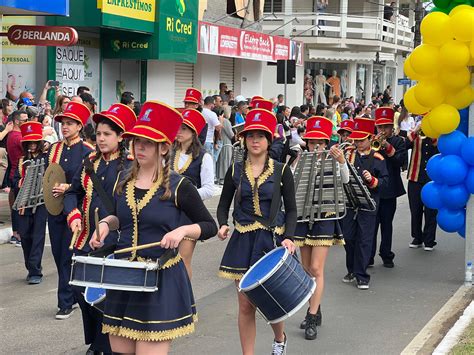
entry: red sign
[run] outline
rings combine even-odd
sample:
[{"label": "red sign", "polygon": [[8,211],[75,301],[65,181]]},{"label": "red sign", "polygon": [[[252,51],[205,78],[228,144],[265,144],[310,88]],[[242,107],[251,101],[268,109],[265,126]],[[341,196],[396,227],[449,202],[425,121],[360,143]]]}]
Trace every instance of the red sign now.
[{"label": "red sign", "polygon": [[282,59],[295,59],[298,65],[303,65],[303,43],[286,38],[257,32],[243,30],[236,28],[221,26],[203,22],[199,22],[199,40],[198,53],[224,56],[249,59],[263,61],[276,61]]},{"label": "red sign", "polygon": [[12,44],[21,45],[52,46],[68,46],[76,44],[78,40],[78,34],[76,30],[70,27],[48,26],[15,25],[13,25],[8,29],[7,37]]}]

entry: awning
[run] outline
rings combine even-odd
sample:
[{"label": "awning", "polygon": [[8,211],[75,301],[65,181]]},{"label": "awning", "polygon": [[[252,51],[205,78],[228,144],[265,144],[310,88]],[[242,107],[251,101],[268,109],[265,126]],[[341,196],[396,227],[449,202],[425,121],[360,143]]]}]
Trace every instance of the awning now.
[{"label": "awning", "polygon": [[325,50],[313,49],[309,49],[309,59],[329,61],[352,62],[373,62],[376,57],[376,52],[363,52],[343,51]]}]

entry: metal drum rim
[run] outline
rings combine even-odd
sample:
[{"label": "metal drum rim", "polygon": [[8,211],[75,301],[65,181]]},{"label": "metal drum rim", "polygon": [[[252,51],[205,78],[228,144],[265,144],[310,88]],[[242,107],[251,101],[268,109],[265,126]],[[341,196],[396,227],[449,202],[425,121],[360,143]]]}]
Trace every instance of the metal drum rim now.
[{"label": "metal drum rim", "polygon": [[[285,247],[282,246],[275,248],[261,258],[246,272],[242,278],[239,283],[239,292],[252,290],[259,286],[270,278],[280,268],[290,255],[288,251]],[[261,263],[263,259],[272,254],[282,249],[286,250],[284,254],[280,260],[271,270],[265,277],[258,281],[254,283],[245,288],[241,287],[242,283],[245,279],[246,275],[249,273]]]},{"label": "metal drum rim", "polygon": [[73,255],[72,260],[78,263],[90,265],[94,265],[103,266],[101,265],[109,266],[127,268],[135,269],[156,270],[159,268],[157,263],[155,262],[130,261],[126,259],[119,259],[103,258],[88,256],[77,256]]}]

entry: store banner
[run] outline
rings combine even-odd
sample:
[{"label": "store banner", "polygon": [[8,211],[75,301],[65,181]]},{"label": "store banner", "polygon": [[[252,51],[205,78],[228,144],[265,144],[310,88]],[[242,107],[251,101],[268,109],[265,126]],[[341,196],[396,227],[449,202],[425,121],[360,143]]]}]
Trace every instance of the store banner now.
[{"label": "store banner", "polygon": [[199,0],[159,0],[158,21],[159,57],[160,60],[196,63],[197,56],[198,11]]},{"label": "store banner", "polygon": [[257,32],[242,30],[242,29],[217,25],[204,22],[199,22],[199,41],[198,52],[204,54],[216,55],[264,61],[269,61],[274,62],[281,59],[295,59],[299,66],[303,65],[303,43],[286,38]]},{"label": "store banner", "polygon": [[[17,103],[21,92],[26,91],[35,94],[36,80],[36,48],[33,46],[19,46],[11,43],[6,36],[1,38],[2,44],[1,56],[2,64],[2,80],[0,92],[1,98],[7,98]],[[1,26],[4,33],[8,32],[10,28],[16,25],[36,25],[36,18],[33,16],[4,16]]]},{"label": "store banner", "polygon": [[102,25],[105,26],[136,31],[149,32],[154,32],[154,24],[157,12],[156,7],[156,0],[97,0],[97,8],[102,10]]},{"label": "store banner", "polygon": [[103,58],[112,59],[130,59],[141,60],[154,59],[158,58],[158,45],[157,41],[152,35],[132,33],[121,32],[119,33],[105,33],[101,36],[102,50],[102,54]]}]

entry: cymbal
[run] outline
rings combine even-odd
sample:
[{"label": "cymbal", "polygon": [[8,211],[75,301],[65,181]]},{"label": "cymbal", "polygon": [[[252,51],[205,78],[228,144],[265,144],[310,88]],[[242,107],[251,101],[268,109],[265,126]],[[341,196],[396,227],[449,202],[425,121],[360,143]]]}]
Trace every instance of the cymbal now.
[{"label": "cymbal", "polygon": [[59,184],[66,183],[66,178],[65,173],[63,169],[60,165],[56,163],[50,164],[45,172],[43,179],[43,188],[44,200],[46,208],[50,214],[55,216],[61,214],[63,210],[64,206],[63,199],[64,201],[64,194],[57,197],[53,197],[52,189]]}]

